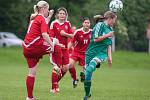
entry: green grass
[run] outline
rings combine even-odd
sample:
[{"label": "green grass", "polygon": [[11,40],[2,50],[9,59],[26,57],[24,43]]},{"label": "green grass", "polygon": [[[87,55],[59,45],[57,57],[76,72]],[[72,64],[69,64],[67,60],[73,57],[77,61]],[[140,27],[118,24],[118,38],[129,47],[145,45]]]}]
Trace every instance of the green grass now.
[{"label": "green grass", "polygon": [[[92,96],[90,100],[150,100],[150,55],[146,53],[139,53],[122,51],[118,51],[113,54],[113,66],[112,68],[108,68],[106,63],[103,64],[100,69],[96,70],[96,72],[94,72],[94,75],[92,83]],[[0,100],[25,100],[26,94],[25,80],[27,72],[27,67],[26,62],[22,54],[22,50],[19,48],[0,48]],[[51,86],[50,79],[51,71],[52,67],[49,63],[48,55],[43,58],[45,59],[42,59],[38,68],[38,70],[35,84],[34,95],[37,99],[38,100],[82,100],[82,99],[84,95],[83,88],[83,84],[79,83],[78,87],[74,89],[72,87],[72,82],[69,73],[61,80],[60,85],[60,91],[57,95],[51,94],[49,92]],[[79,77],[79,73],[81,69],[80,67],[76,66],[78,74],[78,78]]]}]

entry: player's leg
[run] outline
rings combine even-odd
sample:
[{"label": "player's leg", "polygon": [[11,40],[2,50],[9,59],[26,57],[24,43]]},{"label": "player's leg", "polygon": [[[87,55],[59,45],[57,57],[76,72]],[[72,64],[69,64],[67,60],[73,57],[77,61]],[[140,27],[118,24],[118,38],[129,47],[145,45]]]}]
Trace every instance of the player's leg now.
[{"label": "player's leg", "polygon": [[60,81],[62,78],[66,73],[69,69],[69,51],[66,49],[62,49],[62,62],[60,68],[61,66],[61,72],[62,76],[60,77],[58,81]]},{"label": "player's leg", "polygon": [[50,92],[55,93],[59,92],[58,82],[59,76],[55,69],[53,69],[52,72],[51,77],[52,89],[51,88]]},{"label": "player's leg", "polygon": [[85,78],[85,55],[80,54],[79,59],[79,65],[82,67],[82,71],[80,73],[80,81],[83,82],[84,82]]},{"label": "player's leg", "polygon": [[[77,57],[73,57],[75,58],[70,58],[69,61],[69,71],[73,80],[73,86],[74,88],[77,87],[78,79],[77,79],[75,66],[74,66],[77,61]],[[75,61],[75,59],[76,59],[76,60]]]},{"label": "player's leg", "polygon": [[61,77],[60,72],[60,70],[58,70],[54,67],[58,67],[56,68],[60,67],[60,66],[62,62],[61,63],[62,55],[61,47],[60,47],[57,45],[55,45],[54,47],[54,51],[51,55],[50,53],[50,61],[53,65],[54,66],[52,71],[51,78],[52,87],[50,91],[50,92],[55,93],[59,92],[58,82],[60,77]]},{"label": "player's leg", "polygon": [[37,68],[39,59],[29,58],[27,58],[27,61],[29,68],[28,74],[26,78],[26,85],[28,96],[26,99],[27,100],[35,100],[35,98],[33,96],[33,92],[35,79]]},{"label": "player's leg", "polygon": [[[100,64],[104,62],[104,61],[107,57],[107,54],[99,53],[101,54],[96,54],[98,55],[94,57],[90,62],[86,68],[85,75],[84,87],[85,91],[85,97],[83,98],[87,98],[87,97],[91,96],[90,91],[91,87],[91,83],[92,75],[96,68],[97,64],[99,64],[100,62]],[[86,100],[88,99],[84,99]]]},{"label": "player's leg", "polygon": [[97,62],[95,59],[92,59],[88,65],[86,66],[85,75],[84,87],[85,93],[85,98],[90,97],[91,93],[90,94],[91,84],[92,75],[96,68]]}]

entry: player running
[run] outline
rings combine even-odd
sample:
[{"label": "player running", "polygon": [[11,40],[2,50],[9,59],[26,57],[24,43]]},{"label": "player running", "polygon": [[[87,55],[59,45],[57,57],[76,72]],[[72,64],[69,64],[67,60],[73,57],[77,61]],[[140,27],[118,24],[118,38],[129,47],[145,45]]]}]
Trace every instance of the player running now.
[{"label": "player running", "polygon": [[76,75],[76,71],[74,66],[78,61],[79,63],[79,65],[82,66],[82,67],[84,71],[85,59],[85,53],[86,49],[88,46],[90,42],[91,32],[92,34],[92,29],[90,29],[90,19],[86,17],[85,17],[82,22],[82,26],[84,27],[78,29],[75,31],[73,40],[70,45],[69,48],[73,46],[74,49],[73,50],[70,57],[69,67],[69,71],[73,80],[73,87],[75,88],[77,86],[78,80]]},{"label": "player running", "polygon": [[52,63],[53,63],[55,67],[56,66],[60,68],[60,72],[58,75],[58,70],[57,72],[54,66],[54,68],[52,72],[51,78],[52,86],[51,92],[54,93],[60,92],[59,91],[58,83],[60,79],[64,76],[68,69],[69,59],[68,42],[68,38],[72,38],[73,36],[70,22],[68,20],[67,22],[68,15],[67,10],[63,7],[62,7],[58,9],[56,15],[56,20],[51,23],[50,29],[53,34],[52,36],[57,39],[58,39],[59,43],[63,44],[64,46],[64,48],[60,48],[59,46],[55,46],[54,51],[54,53],[52,55]]},{"label": "player running", "polygon": [[112,42],[111,38],[113,35],[113,30],[112,28],[115,23],[115,22],[117,18],[117,17],[113,12],[109,11],[108,11],[106,13],[105,11],[104,18],[105,18],[104,22],[99,22],[94,26],[91,38],[91,41],[86,51],[86,63],[85,78],[84,85],[85,95],[84,100],[88,100],[88,99],[91,95],[90,90],[91,86],[92,76],[93,72],[96,70],[96,66],[99,64],[102,64],[107,58],[108,56],[108,62],[111,67],[112,62],[111,47]]},{"label": "player running", "polygon": [[24,56],[26,59],[28,65],[29,71],[26,80],[26,86],[28,95],[26,99],[27,100],[35,100],[35,98],[33,96],[33,92],[35,79],[38,63],[40,59],[41,59],[43,55],[48,54],[53,51],[53,44],[48,34],[48,22],[51,18],[53,14],[53,12],[49,12],[49,4],[45,1],[39,1],[35,6],[34,4],[34,9],[35,13],[31,15],[30,22],[30,23],[28,27],[27,33],[24,40],[23,45],[23,52]]}]

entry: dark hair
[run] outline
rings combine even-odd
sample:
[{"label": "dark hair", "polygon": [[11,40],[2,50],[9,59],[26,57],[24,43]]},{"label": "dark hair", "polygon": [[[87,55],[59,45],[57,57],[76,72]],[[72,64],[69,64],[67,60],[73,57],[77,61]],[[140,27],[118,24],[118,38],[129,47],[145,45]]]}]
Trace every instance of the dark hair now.
[{"label": "dark hair", "polygon": [[89,20],[90,21],[89,17],[84,17],[83,19],[82,17],[82,22],[86,21],[84,20]]},{"label": "dark hair", "polygon": [[58,16],[57,16],[62,9],[66,14],[66,17],[68,17],[68,13],[66,8],[62,7],[61,7],[57,9],[56,16],[55,16],[57,20],[58,18]]}]

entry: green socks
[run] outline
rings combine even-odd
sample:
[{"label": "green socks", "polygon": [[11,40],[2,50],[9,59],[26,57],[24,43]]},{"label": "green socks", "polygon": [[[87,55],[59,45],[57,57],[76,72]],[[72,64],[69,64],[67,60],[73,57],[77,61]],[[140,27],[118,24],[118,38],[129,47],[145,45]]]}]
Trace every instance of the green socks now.
[{"label": "green socks", "polygon": [[85,96],[90,96],[90,91],[91,85],[91,81],[85,81],[84,84]]}]

